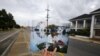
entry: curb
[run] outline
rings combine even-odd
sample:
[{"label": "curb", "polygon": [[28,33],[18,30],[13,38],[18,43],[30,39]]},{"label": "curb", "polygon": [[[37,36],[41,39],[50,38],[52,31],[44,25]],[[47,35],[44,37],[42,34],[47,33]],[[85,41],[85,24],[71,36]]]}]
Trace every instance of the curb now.
[{"label": "curb", "polygon": [[100,41],[90,40],[92,39],[87,38],[83,38],[79,37],[81,38],[77,37],[69,36],[69,38],[78,40],[86,42],[97,43],[95,44],[100,44]]},{"label": "curb", "polygon": [[100,42],[96,41],[93,41],[93,43],[100,44]]}]

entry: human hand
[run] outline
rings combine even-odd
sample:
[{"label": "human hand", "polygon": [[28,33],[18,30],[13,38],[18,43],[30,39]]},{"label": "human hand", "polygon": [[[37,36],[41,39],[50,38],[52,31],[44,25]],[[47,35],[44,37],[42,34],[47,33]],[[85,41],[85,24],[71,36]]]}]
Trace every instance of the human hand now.
[{"label": "human hand", "polygon": [[53,51],[52,52],[47,50],[47,48],[45,48],[42,53],[42,56],[55,56],[55,55],[57,48],[53,49],[55,50]]}]

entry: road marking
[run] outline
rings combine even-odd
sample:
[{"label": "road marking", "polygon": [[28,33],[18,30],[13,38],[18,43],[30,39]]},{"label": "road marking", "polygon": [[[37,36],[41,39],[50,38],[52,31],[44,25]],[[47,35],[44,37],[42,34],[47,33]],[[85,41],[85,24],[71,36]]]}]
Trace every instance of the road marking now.
[{"label": "road marking", "polygon": [[[2,56],[8,55],[6,54],[9,52],[10,48],[12,48],[13,45],[17,39],[17,36],[8,46],[5,50],[1,55]],[[19,31],[16,32],[14,33],[16,33]],[[20,33],[21,32],[19,32],[19,33]],[[12,35],[11,34],[11,36],[12,36]],[[19,35],[18,34],[18,36],[19,36]]]},{"label": "road marking", "polygon": [[20,31],[21,30],[19,30],[15,32],[7,36],[7,37],[0,41],[1,42],[7,39]]}]

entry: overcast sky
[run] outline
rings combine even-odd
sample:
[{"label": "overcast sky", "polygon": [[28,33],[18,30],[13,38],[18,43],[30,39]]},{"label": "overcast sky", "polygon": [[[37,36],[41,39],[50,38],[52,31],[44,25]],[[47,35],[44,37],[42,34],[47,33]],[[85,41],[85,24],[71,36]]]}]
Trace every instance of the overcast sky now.
[{"label": "overcast sky", "polygon": [[100,8],[100,0],[47,0],[49,1],[45,0],[0,0],[0,10],[3,8],[7,10],[7,12],[9,12],[13,14],[14,18],[18,24],[23,25],[32,25],[32,21],[34,26],[35,25],[39,22],[42,21],[45,25],[46,21],[46,14],[47,4],[49,4],[49,10],[50,8],[49,15],[49,24],[53,24],[52,23],[60,25],[64,23],[67,23],[69,19],[73,18],[74,17],[78,16],[85,13],[88,13],[96,9]]}]

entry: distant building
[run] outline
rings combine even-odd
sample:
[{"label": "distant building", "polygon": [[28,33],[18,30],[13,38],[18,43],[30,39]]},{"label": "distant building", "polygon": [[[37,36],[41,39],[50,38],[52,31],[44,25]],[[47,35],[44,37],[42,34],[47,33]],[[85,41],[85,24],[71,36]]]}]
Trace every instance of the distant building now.
[{"label": "distant building", "polygon": [[66,24],[65,24],[62,26],[56,26],[58,27],[57,31],[58,33],[62,33],[65,28],[66,32],[69,32],[70,30],[70,24],[68,23]]},{"label": "distant building", "polygon": [[72,29],[76,31],[80,29],[89,28],[90,30],[90,38],[96,37],[100,38],[100,9],[98,9],[92,12],[89,13],[91,14],[84,14],[79,16],[72,19],[70,19],[70,20],[72,24],[70,25],[72,25],[71,28]]},{"label": "distant building", "polygon": [[58,26],[57,32],[61,34],[62,34],[62,32],[65,28],[65,26]]}]

